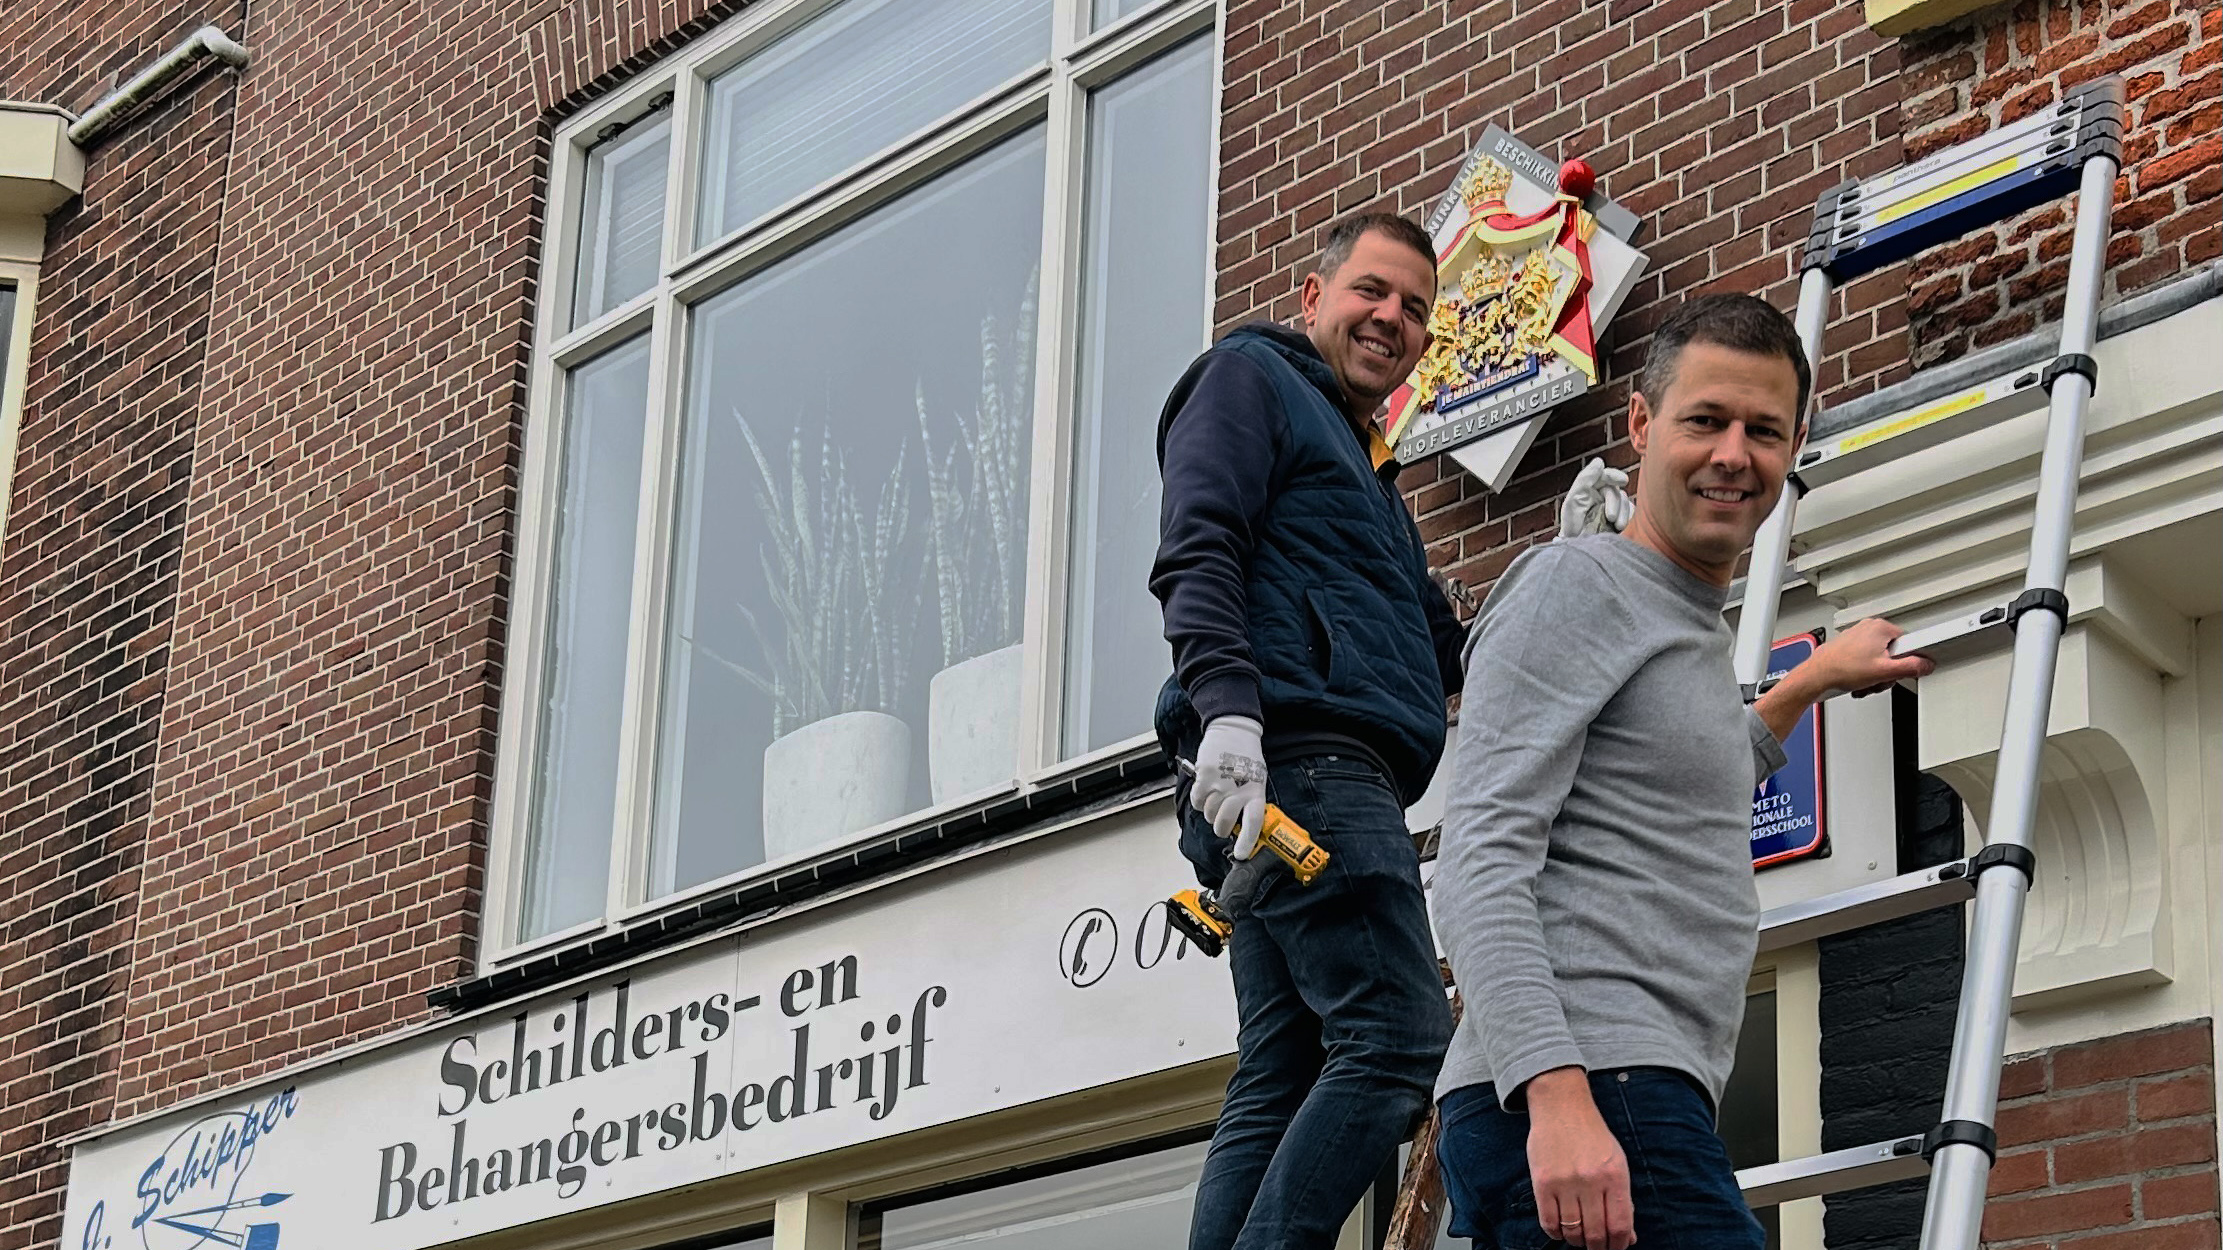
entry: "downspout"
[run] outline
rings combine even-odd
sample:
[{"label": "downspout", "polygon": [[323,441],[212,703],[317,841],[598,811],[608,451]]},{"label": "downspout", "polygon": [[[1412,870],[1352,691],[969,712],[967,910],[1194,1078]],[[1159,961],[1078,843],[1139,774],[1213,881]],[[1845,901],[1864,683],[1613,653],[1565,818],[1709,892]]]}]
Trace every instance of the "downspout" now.
[{"label": "downspout", "polygon": [[203,26],[124,85],[104,97],[69,128],[66,136],[81,149],[89,148],[116,123],[161,88],[208,55],[236,68],[247,65],[247,50],[214,25]]}]

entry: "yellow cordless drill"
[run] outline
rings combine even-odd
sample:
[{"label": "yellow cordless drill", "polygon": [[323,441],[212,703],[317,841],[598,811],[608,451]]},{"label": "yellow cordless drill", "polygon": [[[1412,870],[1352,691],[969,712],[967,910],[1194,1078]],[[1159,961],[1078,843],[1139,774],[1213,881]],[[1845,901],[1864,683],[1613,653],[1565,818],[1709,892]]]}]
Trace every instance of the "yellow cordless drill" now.
[{"label": "yellow cordless drill", "polygon": [[[1208,957],[1218,957],[1233,931],[1233,921],[1211,890],[1187,889],[1177,893],[1166,903],[1171,924]],[[1259,845],[1285,862],[1301,885],[1309,885],[1327,865],[1330,854],[1313,841],[1308,832],[1271,802],[1266,805]]]}]

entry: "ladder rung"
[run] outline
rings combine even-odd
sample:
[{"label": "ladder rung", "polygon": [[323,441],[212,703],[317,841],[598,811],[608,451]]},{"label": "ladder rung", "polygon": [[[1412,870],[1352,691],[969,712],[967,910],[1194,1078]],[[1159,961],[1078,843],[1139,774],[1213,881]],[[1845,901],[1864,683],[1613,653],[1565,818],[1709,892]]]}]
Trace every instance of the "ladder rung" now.
[{"label": "ladder rung", "polygon": [[2121,80],[2106,77],[2074,89],[2039,114],[1952,147],[1900,170],[1863,182],[1841,184],[1825,193],[1817,204],[1801,268],[1821,270],[1842,283],[2075,190],[2085,161],[2101,156],[2120,164],[2124,114]]},{"label": "ladder rung", "polygon": [[[1995,604],[1943,621],[1904,633],[1890,645],[1889,654],[1895,658],[1922,654],[1940,665],[2012,647],[2013,633],[2010,602]],[[1787,673],[1772,673],[1756,687],[1755,694],[1764,694],[1778,684]]]},{"label": "ladder rung", "polygon": [[1911,412],[1871,422],[1806,448],[1797,459],[1796,471],[1801,481],[1811,489],[2044,407],[2047,401],[2039,366],[2033,365],[1929,402]]},{"label": "ladder rung", "polygon": [[1905,633],[1892,643],[1889,653],[1895,657],[1923,655],[1941,664],[2011,647],[2013,637],[2009,603],[1998,603],[1951,619]]},{"label": "ladder rung", "polygon": [[1923,1137],[1917,1135],[1738,1171],[1737,1180],[1749,1206],[1759,1208],[1806,1198],[1879,1185],[1922,1175],[1929,1169],[1921,1154]]},{"label": "ladder rung", "polygon": [[1764,953],[1966,901],[1974,897],[1974,885],[1967,861],[1955,861],[1770,909],[1761,914],[1758,949]]}]

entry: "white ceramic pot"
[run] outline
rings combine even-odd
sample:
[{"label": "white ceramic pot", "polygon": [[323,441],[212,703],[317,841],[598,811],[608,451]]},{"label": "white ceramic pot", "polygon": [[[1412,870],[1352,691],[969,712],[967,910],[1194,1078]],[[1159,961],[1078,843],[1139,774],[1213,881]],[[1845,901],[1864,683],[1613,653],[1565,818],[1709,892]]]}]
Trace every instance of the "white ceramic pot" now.
[{"label": "white ceramic pot", "polygon": [[775,861],[902,815],[908,806],[906,798],[911,745],[909,725],[894,716],[872,711],[853,711],[818,720],[776,739],[764,750],[763,829],[766,861]]},{"label": "white ceramic pot", "polygon": [[953,664],[932,677],[929,690],[929,762],[932,799],[937,805],[1011,781],[1016,776],[1022,646],[1015,644]]}]

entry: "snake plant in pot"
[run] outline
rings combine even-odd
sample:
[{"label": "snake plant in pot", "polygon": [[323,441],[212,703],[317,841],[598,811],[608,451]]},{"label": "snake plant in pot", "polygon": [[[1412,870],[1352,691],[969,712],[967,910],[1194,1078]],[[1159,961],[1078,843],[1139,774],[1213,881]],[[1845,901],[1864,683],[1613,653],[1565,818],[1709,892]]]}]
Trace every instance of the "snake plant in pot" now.
[{"label": "snake plant in pot", "polygon": [[1032,276],[1007,338],[993,313],[981,319],[979,393],[972,412],[954,414],[955,437],[938,453],[923,386],[914,393],[927,473],[928,510],[927,561],[935,593],[943,668],[930,680],[928,757],[932,799],[939,804],[1010,781],[1017,770],[1028,481],[1028,449],[1036,283]]},{"label": "snake plant in pot", "polygon": [[763,839],[769,862],[894,818],[907,811],[912,729],[893,713],[902,692],[909,641],[898,609],[917,605],[915,587],[899,584],[907,568],[911,506],[904,445],[900,445],[869,516],[829,431],[812,458],[799,424],[790,439],[784,473],[777,469],[740,412],[732,414],[759,472],[754,488],[765,531],[759,554],[777,627],[770,630],[746,606],[736,605],[762,648],[766,666],[761,671],[719,660],[771,698],[774,739],[764,757]]}]

